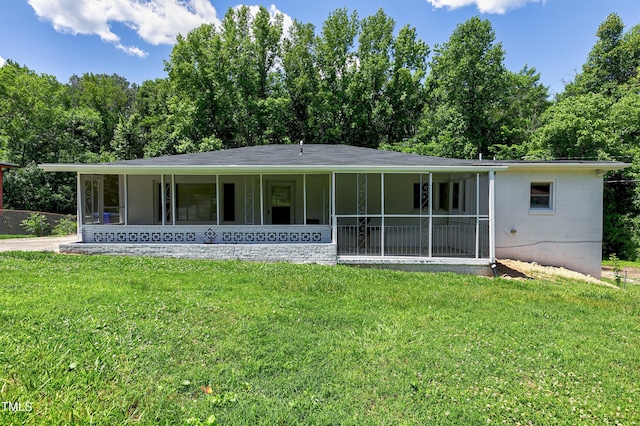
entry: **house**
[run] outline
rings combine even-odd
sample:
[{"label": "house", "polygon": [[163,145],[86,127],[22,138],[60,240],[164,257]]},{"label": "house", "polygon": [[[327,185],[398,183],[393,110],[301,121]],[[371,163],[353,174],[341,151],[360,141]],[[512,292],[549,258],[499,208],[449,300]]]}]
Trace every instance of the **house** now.
[{"label": "house", "polygon": [[454,270],[472,273],[489,273],[497,258],[509,258],[561,266],[599,277],[601,262],[603,172],[625,168],[624,162],[527,162],[447,159],[341,145],[308,145],[270,145],[98,164],[41,164],[43,171],[77,172],[79,242],[61,246],[61,252],[131,254],[198,258],[304,262]]}]

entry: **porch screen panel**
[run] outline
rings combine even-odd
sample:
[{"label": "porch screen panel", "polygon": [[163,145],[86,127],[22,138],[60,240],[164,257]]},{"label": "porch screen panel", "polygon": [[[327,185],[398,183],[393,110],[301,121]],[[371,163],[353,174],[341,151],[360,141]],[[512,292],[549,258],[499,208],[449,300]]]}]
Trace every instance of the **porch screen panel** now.
[{"label": "porch screen panel", "polygon": [[382,254],[382,199],[381,195],[382,183],[382,175],[378,173],[338,173],[336,177],[336,207],[338,239],[338,252],[344,254],[378,256]]},{"label": "porch screen panel", "polygon": [[119,175],[105,175],[103,185],[103,212],[102,217],[103,223],[119,224],[123,223],[124,215],[124,205],[123,176]]},{"label": "porch screen panel", "polygon": [[216,180],[215,176],[175,176],[175,190],[176,198],[175,202],[176,218],[176,222],[189,223],[215,223],[217,219],[217,203]]},{"label": "porch screen panel", "polygon": [[215,221],[216,215],[216,205],[215,200],[216,198],[215,185],[205,184],[176,184],[176,199],[177,221]]},{"label": "porch screen panel", "polygon": [[101,209],[100,202],[100,189],[102,177],[94,175],[83,175],[81,178],[83,216],[82,218],[83,224],[100,224],[100,213]]},{"label": "porch screen panel", "polygon": [[306,175],[306,200],[307,224],[313,225],[316,224],[329,224],[330,204],[330,192],[329,175],[323,174]]},{"label": "porch screen panel", "polygon": [[83,175],[81,177],[83,224],[117,224],[122,223],[123,218],[124,202],[123,179],[122,175]]}]

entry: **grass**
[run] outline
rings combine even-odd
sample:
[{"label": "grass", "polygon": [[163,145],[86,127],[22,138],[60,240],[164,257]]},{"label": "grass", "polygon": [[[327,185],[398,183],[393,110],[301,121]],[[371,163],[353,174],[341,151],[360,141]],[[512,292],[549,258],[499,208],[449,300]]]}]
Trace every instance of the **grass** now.
[{"label": "grass", "polygon": [[604,267],[605,266],[613,267],[617,264],[618,265],[622,268],[639,268],[640,270],[640,261],[634,261],[620,260],[614,261],[606,259],[603,259],[602,263]]},{"label": "grass", "polygon": [[640,420],[640,285],[619,290],[573,281],[523,281],[440,274],[426,274],[334,267],[64,255],[15,252],[0,254],[0,327],[0,400],[21,404],[25,411],[0,410],[1,424],[218,424],[222,425],[365,424],[638,424]]},{"label": "grass", "polygon": [[33,235],[10,235],[0,234],[0,240],[8,239],[23,238],[33,238],[37,236]]}]

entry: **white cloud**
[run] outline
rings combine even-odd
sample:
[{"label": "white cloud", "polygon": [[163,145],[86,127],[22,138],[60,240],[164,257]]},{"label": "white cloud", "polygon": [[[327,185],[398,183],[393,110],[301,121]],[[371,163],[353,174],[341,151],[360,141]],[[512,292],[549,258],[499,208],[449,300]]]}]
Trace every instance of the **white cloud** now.
[{"label": "white cloud", "polygon": [[0,56],[0,67],[4,66],[5,62],[4,58]]},{"label": "white cloud", "polygon": [[143,57],[148,54],[137,46],[126,46],[122,44],[120,36],[113,32],[110,23],[116,22],[124,24],[134,30],[142,40],[152,45],[173,44],[178,33],[185,35],[192,29],[204,23],[212,23],[219,25],[220,21],[210,0],[41,0],[27,0],[40,18],[51,22],[56,31],[74,34],[97,35],[104,41],[111,43],[119,49],[131,55]]},{"label": "white cloud", "polygon": [[425,0],[436,8],[444,7],[451,10],[468,6],[475,5],[481,13],[490,13],[503,14],[510,10],[515,9],[522,6],[528,2],[534,2],[536,3],[541,2],[544,4],[546,0]]},{"label": "white cloud", "polygon": [[[283,37],[288,38],[290,29],[293,24],[293,19],[288,15],[278,10],[274,4],[271,4],[267,9],[271,17],[271,21],[272,23],[275,19],[277,15],[282,16],[283,26]],[[260,7],[256,5],[250,6],[246,5],[248,6],[250,14],[254,19],[259,11]],[[241,4],[235,6],[234,9],[237,10],[243,6],[245,6]]]}]

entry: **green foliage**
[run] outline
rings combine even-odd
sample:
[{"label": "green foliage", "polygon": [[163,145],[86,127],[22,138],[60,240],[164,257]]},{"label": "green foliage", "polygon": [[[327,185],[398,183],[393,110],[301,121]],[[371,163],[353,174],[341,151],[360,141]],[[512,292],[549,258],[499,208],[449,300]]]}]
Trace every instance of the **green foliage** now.
[{"label": "green foliage", "polygon": [[638,74],[638,67],[640,63],[640,26],[636,26],[624,34],[624,25],[620,17],[612,12],[599,27],[596,33],[598,39],[588,56],[587,60],[573,82],[567,85],[563,97],[591,93],[601,93],[608,96],[616,96],[624,93],[623,86],[633,80]]},{"label": "green foliage", "polygon": [[426,79],[426,95],[428,99],[428,106],[424,111],[415,143],[417,151],[439,156],[462,158],[475,158],[480,154],[486,155],[494,154],[504,158],[516,158],[529,151],[530,138],[539,125],[541,115],[548,106],[548,89],[540,84],[540,75],[532,68],[526,67],[518,73],[510,73],[503,65],[505,53],[500,43],[495,41],[495,34],[490,22],[476,17],[458,25],[447,42],[435,48],[435,52],[430,62],[431,71]]},{"label": "green foliage", "polygon": [[68,216],[59,220],[57,225],[53,228],[52,233],[54,235],[59,235],[59,236],[75,234],[77,231],[77,220],[76,216],[68,215]]},{"label": "green foliage", "polygon": [[614,275],[615,282],[617,286],[620,286],[622,279],[621,273],[623,269],[620,263],[620,259],[617,257],[615,253],[613,253],[609,255],[609,262],[611,263],[612,267],[612,271]]},{"label": "green foliage", "polygon": [[37,213],[33,213],[26,219],[20,222],[20,226],[27,232],[32,235],[35,235],[41,237],[49,234],[51,228],[49,224],[45,215]]},{"label": "green foliage", "polygon": [[446,274],[409,273],[340,267],[197,261],[12,252],[0,254],[0,311],[4,317],[0,345],[6,362],[0,363],[0,377],[9,378],[3,382],[3,399],[33,403],[33,412],[0,414],[3,423],[38,424],[257,424],[488,424],[524,424],[637,423],[640,419],[637,397],[640,296],[638,285],[622,290],[575,281],[518,281]]},{"label": "green foliage", "polygon": [[552,158],[595,159],[604,159],[608,157],[614,143],[615,137],[610,126],[608,112],[611,106],[611,100],[600,94],[585,94],[564,99],[551,106],[542,117],[542,124],[534,136],[534,144],[547,151]]},{"label": "green foliage", "polygon": [[45,173],[34,164],[30,164],[24,167],[12,169],[3,173],[4,183],[4,198],[5,208],[12,209],[49,212],[71,213],[76,211],[76,176],[72,173]]}]

